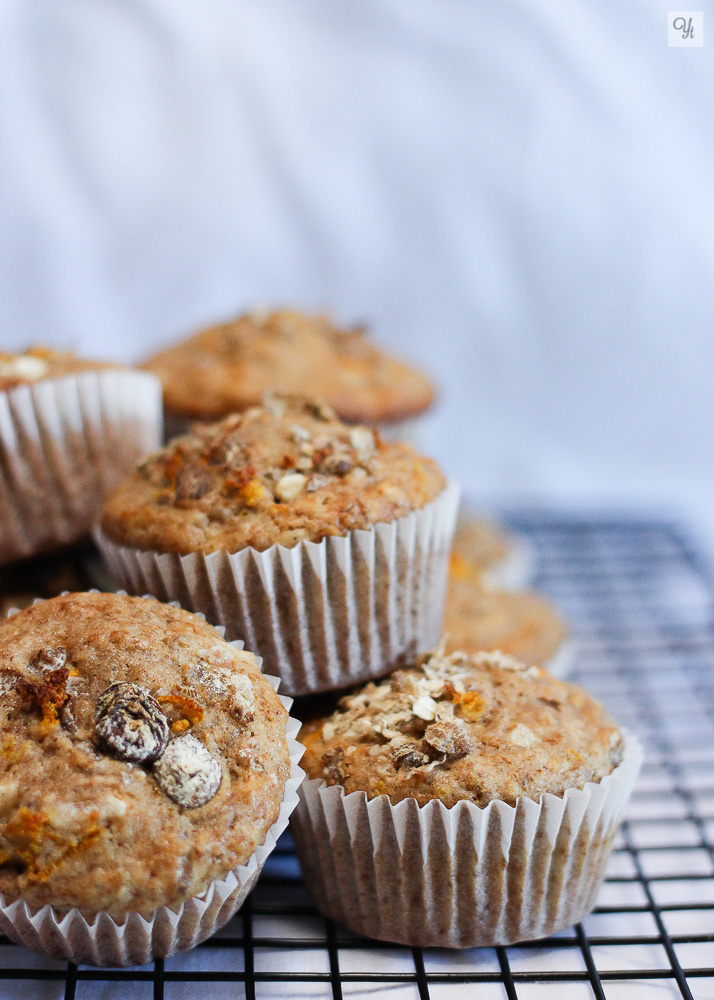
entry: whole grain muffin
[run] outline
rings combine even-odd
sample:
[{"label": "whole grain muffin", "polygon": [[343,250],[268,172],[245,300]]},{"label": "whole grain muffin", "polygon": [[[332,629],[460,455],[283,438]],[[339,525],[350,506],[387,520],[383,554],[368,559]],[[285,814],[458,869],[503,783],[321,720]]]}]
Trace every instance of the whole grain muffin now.
[{"label": "whole grain muffin", "polygon": [[224,550],[234,552],[250,547],[260,552],[276,544],[291,547],[304,540],[315,541],[400,518],[434,500],[445,489],[446,481],[435,462],[418,454],[408,444],[386,444],[371,428],[345,425],[326,404],[294,397],[271,396],[262,407],[253,407],[211,425],[197,425],[192,433],[176,440],[140,465],[132,477],[109,497],[100,525],[112,542],[142,550],[182,553]]},{"label": "whole grain muffin", "polygon": [[0,624],[0,891],[8,902],[21,896],[31,907],[79,908],[85,915],[103,911],[120,920],[129,911],[149,912],[165,904],[174,908],[249,859],[278,816],[290,767],[286,738],[286,712],[251,653],[237,651],[201,618],[155,601],[112,594],[76,593],[57,597],[20,612]]},{"label": "whole grain muffin", "polygon": [[0,391],[5,391],[21,385],[88,371],[97,371],[115,367],[108,363],[91,361],[79,358],[70,352],[35,346],[23,352],[15,353],[0,351]]},{"label": "whole grain muffin", "polygon": [[449,580],[445,609],[444,628],[448,651],[461,650],[470,653],[485,651],[500,651],[532,665],[543,666],[558,652],[567,636],[566,627],[549,602],[535,593],[494,590],[483,585],[480,575],[456,552],[451,553]]},{"label": "whole grain muffin", "polygon": [[158,376],[163,384],[167,414],[192,418],[213,419],[260,403],[267,391],[323,397],[348,422],[374,424],[401,420],[423,413],[434,401],[434,388],[427,378],[413,367],[382,352],[368,340],[363,328],[340,329],[326,315],[308,316],[290,309],[272,312],[251,312],[233,321],[207,329],[147,360],[142,367]]},{"label": "whole grain muffin", "polygon": [[554,679],[547,672],[498,653],[465,654],[436,651],[421,656],[411,668],[400,670],[381,683],[369,683],[342,699],[333,714],[308,722],[299,735],[307,750],[302,763],[308,776],[342,786],[346,793],[363,790],[369,798],[387,794],[393,803],[412,797],[421,806],[436,798],[448,807],[465,800],[482,807],[495,799],[513,805],[520,796],[536,800],[546,792],[561,796],[568,788],[581,788],[588,782],[598,782],[621,761],[622,736],[604,709],[581,688]]}]

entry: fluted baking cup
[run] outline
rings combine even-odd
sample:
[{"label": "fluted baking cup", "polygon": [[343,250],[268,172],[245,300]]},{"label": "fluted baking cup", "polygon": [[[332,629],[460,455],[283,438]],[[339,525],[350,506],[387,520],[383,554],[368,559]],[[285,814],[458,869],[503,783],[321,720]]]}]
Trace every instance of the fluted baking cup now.
[{"label": "fluted baking cup", "polygon": [[328,536],[319,542],[303,541],[291,549],[277,544],[262,552],[249,548],[236,553],[187,554],[163,553],[118,546],[98,529],[95,538],[115,578],[131,593],[151,593],[164,600],[177,599],[183,607],[204,613],[209,622],[224,624],[228,639],[241,638],[263,661],[267,671],[280,677],[287,693],[293,696],[337,689],[387,673],[437,644],[441,634],[449,556],[459,498],[459,487],[451,481],[434,501],[404,517],[341,536]]},{"label": "fluted baking cup", "polygon": [[[299,763],[305,748],[296,738],[302,723],[290,715],[285,727],[291,765],[278,818],[268,831],[264,843],[258,847],[245,864],[230,871],[224,878],[213,881],[204,892],[188,900],[176,909],[165,906],[146,914],[131,911],[120,922],[104,912],[84,916],[79,909],[57,910],[50,905],[34,910],[21,898],[8,904],[0,892],[0,930],[14,942],[49,957],[66,959],[75,963],[102,966],[140,965],[193,948],[221,928],[238,910],[255,884],[265,863],[288,824],[290,815],[298,804],[298,789],[305,775]],[[277,692],[280,678],[263,675]],[[288,711],[293,700],[279,695],[281,702]],[[243,649],[243,642],[232,642],[237,648]]]},{"label": "fluted baking cup", "polygon": [[575,666],[578,655],[578,645],[576,641],[570,637],[566,637],[560,644],[553,655],[542,664],[543,668],[548,671],[551,675],[559,679],[567,678],[571,673]]},{"label": "fluted baking cup", "polygon": [[536,555],[535,549],[530,541],[522,536],[509,533],[508,538],[509,549],[504,557],[484,570],[482,576],[482,583],[491,589],[500,590],[521,591],[527,589],[531,585],[535,575]]},{"label": "fluted baking cup", "polygon": [[69,544],[88,534],[99,518],[106,495],[131,472],[139,458],[159,447],[162,435],[161,389],[159,381],[148,373],[109,369],[49,379],[0,392],[0,564]]},{"label": "fluted baking cup", "polygon": [[317,907],[326,915],[361,935],[414,946],[467,947],[502,945],[548,936],[580,920],[593,908],[613,842],[641,762],[642,748],[634,737],[626,734],[623,760],[610,775],[581,789],[567,789],[562,797],[546,793],[539,801],[521,797],[513,807],[497,800],[482,809],[465,800],[447,809],[438,799],[421,806],[412,798],[393,804],[385,794],[369,801],[363,791],[346,794],[341,786],[310,778],[300,789],[300,803],[290,821],[306,884]]}]

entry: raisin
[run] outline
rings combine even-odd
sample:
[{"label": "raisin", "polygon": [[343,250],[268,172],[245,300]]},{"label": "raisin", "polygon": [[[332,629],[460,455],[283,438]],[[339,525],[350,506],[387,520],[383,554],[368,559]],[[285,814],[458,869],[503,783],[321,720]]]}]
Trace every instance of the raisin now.
[{"label": "raisin", "polygon": [[222,775],[220,763],[214,758],[200,741],[189,733],[172,740],[164,752],[153,765],[153,775],[160,789],[177,804],[185,808],[194,808],[205,804],[213,798],[220,787]]},{"label": "raisin", "polygon": [[155,760],[165,748],[168,741],[169,731],[168,722],[157,700],[142,687],[132,682],[116,682],[104,691],[97,700],[94,718],[95,731],[101,742],[123,760],[135,762],[149,762]]}]

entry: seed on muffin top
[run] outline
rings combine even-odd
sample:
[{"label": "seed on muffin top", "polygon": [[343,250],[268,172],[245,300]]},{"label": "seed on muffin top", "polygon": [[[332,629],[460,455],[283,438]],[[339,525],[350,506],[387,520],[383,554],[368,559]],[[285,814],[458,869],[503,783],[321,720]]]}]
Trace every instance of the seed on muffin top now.
[{"label": "seed on muffin top", "polygon": [[261,552],[274,544],[293,546],[302,540],[318,541],[329,535],[340,535],[401,517],[435,499],[445,488],[445,479],[435,462],[418,454],[408,444],[386,444],[372,428],[343,424],[325,403],[296,397],[269,396],[263,404],[210,425],[199,425],[141,464],[131,479],[110,496],[102,516],[102,529],[114,542],[145,550],[188,552],[237,551],[249,546]]},{"label": "seed on muffin top", "polygon": [[153,600],[111,594],[77,593],[53,598],[22,611],[0,623],[0,889],[7,902],[21,897],[33,906],[78,907],[84,912],[106,911],[119,918],[128,911],[150,912],[160,905],[178,905],[248,860],[278,816],[290,767],[286,736],[286,711],[251,653],[238,651],[200,617]]},{"label": "seed on muffin top", "polygon": [[480,574],[456,552],[451,553],[449,579],[443,628],[447,641],[447,650],[473,652],[498,650],[528,663],[542,666],[557,652],[566,637],[567,631],[556,611],[545,599],[534,593],[502,591],[492,589],[483,585]]},{"label": "seed on muffin top", "polygon": [[28,384],[51,378],[57,378],[68,375],[114,367],[107,363],[97,362],[80,359],[70,352],[60,351],[42,347],[32,347],[21,353],[0,352],[0,391],[5,391],[21,385]]},{"label": "seed on muffin top", "polygon": [[622,736],[604,709],[579,687],[556,680],[539,667],[529,666],[500,653],[448,654],[438,650],[422,655],[412,667],[399,670],[381,683],[369,683],[341,699],[332,715],[308,722],[299,735],[307,750],[302,764],[309,776],[343,786],[346,792],[364,791],[369,799],[385,793],[395,802],[412,796],[422,805],[435,798],[449,807],[464,799],[483,807],[494,799],[513,804],[521,796],[537,799],[544,793],[562,794],[567,788],[580,788],[609,774],[622,758]]},{"label": "seed on muffin top", "polygon": [[171,414],[210,419],[260,403],[266,392],[296,393],[324,398],[349,422],[374,424],[414,416],[428,408],[434,400],[434,387],[420,371],[378,349],[368,338],[363,327],[340,329],[325,315],[310,316],[286,309],[248,313],[233,321],[204,330],[187,340],[162,351],[141,366],[159,377],[163,383],[166,409]]}]

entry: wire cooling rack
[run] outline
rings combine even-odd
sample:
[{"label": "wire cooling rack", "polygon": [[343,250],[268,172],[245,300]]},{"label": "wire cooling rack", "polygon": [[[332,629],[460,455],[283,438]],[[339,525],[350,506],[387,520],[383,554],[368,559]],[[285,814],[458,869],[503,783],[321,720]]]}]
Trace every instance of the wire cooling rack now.
[{"label": "wire cooling rack", "polygon": [[44,960],[0,938],[0,998],[99,998],[103,1000],[267,997],[358,998],[365,1000],[516,1000],[658,1000],[668,998],[714,999],[714,586],[698,556],[676,525],[663,521],[571,518],[526,514],[510,518],[512,525],[533,542],[539,556],[537,586],[549,594],[573,624],[581,652],[575,678],[611,707],[620,722],[639,733],[646,746],[646,761],[594,912],[581,924],[552,938],[513,947],[459,951],[403,948],[360,938],[321,917],[309,900],[288,836],[283,837],[246,905],[222,932],[192,952],[137,969],[100,970]]}]

